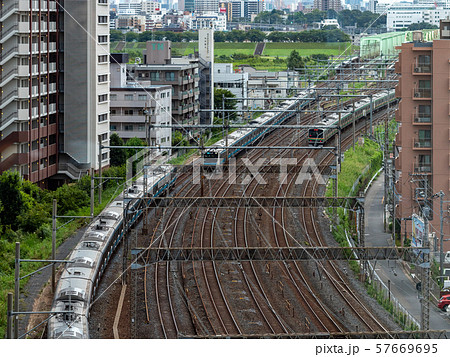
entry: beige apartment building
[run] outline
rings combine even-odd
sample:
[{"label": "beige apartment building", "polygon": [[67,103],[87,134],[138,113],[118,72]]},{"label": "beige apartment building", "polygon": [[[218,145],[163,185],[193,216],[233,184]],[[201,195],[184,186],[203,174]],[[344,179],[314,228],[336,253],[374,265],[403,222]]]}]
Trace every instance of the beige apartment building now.
[{"label": "beige apartment building", "polygon": [[[450,20],[441,21],[441,39],[430,42],[422,42],[419,34],[414,33],[414,42],[405,43],[398,47],[401,51],[395,69],[401,75],[396,91],[396,96],[401,98],[395,120],[399,123],[399,130],[395,140],[396,149],[395,168],[395,188],[397,196],[396,217],[401,220],[402,235],[406,233],[409,238],[413,227],[409,220],[413,214],[421,215],[429,210],[428,217],[430,221],[430,233],[435,232],[437,239],[440,235],[440,211],[439,198],[435,194],[442,190],[445,195],[444,200],[450,200],[450,90]],[[445,238],[450,238],[450,205],[446,202],[443,206],[444,220],[444,251],[450,250],[450,241],[445,241]],[[430,241],[432,247],[439,247],[438,240]]]}]

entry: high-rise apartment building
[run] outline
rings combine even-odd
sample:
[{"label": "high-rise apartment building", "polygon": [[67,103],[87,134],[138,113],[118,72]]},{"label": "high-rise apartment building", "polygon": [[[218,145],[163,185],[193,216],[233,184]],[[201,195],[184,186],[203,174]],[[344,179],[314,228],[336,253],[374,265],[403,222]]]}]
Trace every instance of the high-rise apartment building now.
[{"label": "high-rise apartment building", "polygon": [[319,10],[322,11],[327,11],[331,9],[336,11],[338,12],[342,10],[342,5],[341,0],[314,0],[314,8]]},{"label": "high-rise apartment building", "polygon": [[[433,195],[442,191],[446,194],[446,201],[450,195],[450,135],[449,88],[450,68],[448,58],[450,58],[450,20],[441,21],[441,39],[430,42],[421,42],[421,32],[414,33],[414,41],[402,44],[398,62],[396,64],[396,72],[401,75],[396,91],[396,96],[401,98],[396,116],[399,126],[399,130],[395,140],[396,150],[395,157],[395,188],[397,197],[396,217],[402,220],[402,233],[409,236],[412,230],[411,223],[407,221],[414,214],[427,215],[430,220],[430,233],[434,231],[439,238],[440,216],[439,198]],[[447,237],[450,233],[448,220],[445,220],[444,233]],[[450,206],[446,205],[444,210],[447,217]],[[445,242],[445,250],[450,250],[450,246]]]},{"label": "high-rise apartment building", "polygon": [[[219,1],[217,0],[194,0],[194,8],[195,12],[210,12],[217,13],[219,10]],[[185,2],[185,9],[187,4]]]},{"label": "high-rise apartment building", "polygon": [[[8,0],[2,2],[0,13],[1,32],[0,79],[1,96],[0,101],[1,116],[0,127],[0,173],[6,170],[19,171],[23,177],[44,186],[48,184],[48,178],[76,178],[91,167],[98,167],[98,138],[108,141],[109,117],[108,81],[109,73],[108,43],[109,35],[109,9],[108,0],[91,1],[87,0],[48,0],[44,1]],[[106,149],[102,164],[109,165],[108,153]]]}]

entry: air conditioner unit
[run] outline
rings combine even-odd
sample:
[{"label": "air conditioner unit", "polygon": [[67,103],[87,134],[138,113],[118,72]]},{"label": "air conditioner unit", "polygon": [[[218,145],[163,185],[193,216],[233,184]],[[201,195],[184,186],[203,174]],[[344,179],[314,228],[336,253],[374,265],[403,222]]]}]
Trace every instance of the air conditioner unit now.
[{"label": "air conditioner unit", "polygon": [[420,73],[421,72],[421,68],[419,67],[417,67],[413,70],[417,73]]}]

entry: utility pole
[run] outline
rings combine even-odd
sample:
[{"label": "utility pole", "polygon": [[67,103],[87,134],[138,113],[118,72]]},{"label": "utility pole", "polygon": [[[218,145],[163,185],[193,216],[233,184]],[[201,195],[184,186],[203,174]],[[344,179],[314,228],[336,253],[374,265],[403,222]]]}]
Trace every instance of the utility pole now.
[{"label": "utility pole", "polygon": [[102,202],[102,150],[101,137],[99,134],[98,138],[99,142],[99,152],[98,161],[99,167],[99,190],[98,188],[99,196],[99,204],[103,203]]},{"label": "utility pole", "polygon": [[7,300],[7,339],[12,339],[13,337],[13,326],[12,328],[13,322],[13,314],[12,316],[13,310],[13,295],[12,293],[8,293]]},{"label": "utility pole", "polygon": [[[389,191],[388,193],[389,179],[389,169],[388,165],[389,147],[389,126],[388,126],[390,110],[389,103],[388,101],[387,115],[384,124],[385,124],[384,141],[384,214],[383,212],[384,218],[384,231],[387,232],[388,228],[388,220],[387,211],[389,199],[388,200]],[[372,126],[371,131],[372,133]]]},{"label": "utility pole", "polygon": [[[57,229],[56,225],[57,207],[57,200],[53,198],[52,217],[52,260],[56,260],[56,233]],[[56,267],[54,261],[52,264],[52,292],[54,295],[56,288]]]},{"label": "utility pole", "polygon": [[[428,234],[428,206],[425,206],[423,212],[424,210],[424,235],[423,242],[421,251],[423,252],[423,262],[420,266],[422,267],[421,286],[422,293],[421,300],[421,330],[425,331],[429,330],[429,326],[430,294],[430,250]],[[427,194],[425,194],[425,201],[427,201]]]},{"label": "utility pole", "polygon": [[91,168],[90,171],[91,182],[89,183],[91,184],[90,191],[90,214],[93,219],[94,215],[94,193],[95,191],[94,168]]},{"label": "utility pole", "polygon": [[439,260],[440,264],[440,280],[442,285],[444,280],[443,274],[444,276],[444,270],[443,266],[444,262],[443,239],[444,238],[443,227],[443,219],[444,221],[443,212],[443,199],[444,193],[442,190],[439,192],[440,200],[440,250],[439,248],[440,256]]},{"label": "utility pole", "polygon": [[[15,249],[15,280],[14,303],[14,312],[17,313],[19,312],[19,305],[20,283],[20,242],[16,242]],[[17,314],[13,317],[14,321],[14,334],[15,338],[18,338],[19,334],[19,329],[18,316]]]},{"label": "utility pole", "polygon": [[355,103],[353,100],[353,105],[352,122],[353,138],[353,151],[355,151],[355,143],[356,139],[355,130]]},{"label": "utility pole", "polygon": [[373,129],[372,125],[373,123],[373,98],[371,94],[370,96],[370,127],[369,138],[372,139],[373,137]]}]

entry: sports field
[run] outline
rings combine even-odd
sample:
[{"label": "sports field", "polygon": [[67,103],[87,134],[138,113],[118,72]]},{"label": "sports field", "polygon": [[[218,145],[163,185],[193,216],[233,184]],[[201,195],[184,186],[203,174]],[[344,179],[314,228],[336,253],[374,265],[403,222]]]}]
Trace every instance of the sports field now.
[{"label": "sports field", "polygon": [[[294,50],[298,51],[301,56],[309,56],[313,54],[340,55],[344,50],[348,55],[354,47],[347,43],[284,43],[267,43],[262,56],[275,57],[287,57]],[[226,43],[220,42],[215,44],[215,56],[219,56],[223,55],[230,56],[234,53],[239,53],[249,55],[253,55],[257,43]],[[193,53],[198,49],[198,42],[172,42],[171,46],[176,55],[187,55]],[[144,42],[126,43],[125,50],[141,51],[146,47]],[[111,52],[114,52],[118,42],[111,42]]]}]

